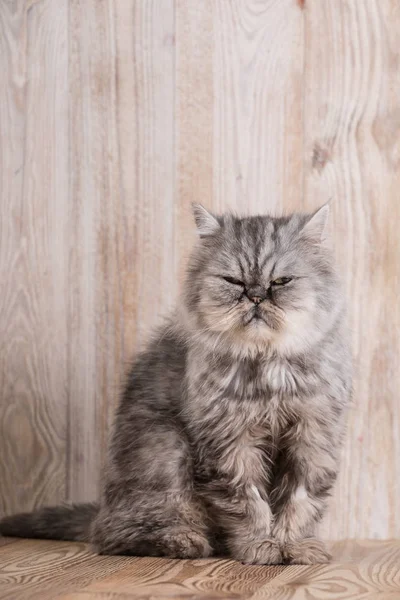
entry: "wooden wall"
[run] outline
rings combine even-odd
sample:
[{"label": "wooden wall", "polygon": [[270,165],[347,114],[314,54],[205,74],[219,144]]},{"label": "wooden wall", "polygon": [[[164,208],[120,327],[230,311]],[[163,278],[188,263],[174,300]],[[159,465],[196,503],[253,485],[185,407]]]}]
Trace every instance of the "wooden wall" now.
[{"label": "wooden wall", "polygon": [[400,305],[399,301],[400,245],[398,234],[400,209],[400,2],[393,0],[4,0],[0,1],[0,510],[3,514],[65,499],[95,499],[117,389],[129,357],[144,341],[149,330],[176,301],[180,275],[194,237],[189,206],[195,200],[219,211],[228,207],[245,212],[314,208],[332,197],[335,250],[349,293],[357,377],[341,476],[323,534],[331,538],[400,536]]}]

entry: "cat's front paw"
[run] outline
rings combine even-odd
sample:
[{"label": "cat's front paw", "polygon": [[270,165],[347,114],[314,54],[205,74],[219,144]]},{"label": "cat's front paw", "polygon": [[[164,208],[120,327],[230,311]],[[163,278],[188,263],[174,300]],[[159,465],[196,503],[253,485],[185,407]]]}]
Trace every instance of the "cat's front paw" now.
[{"label": "cat's front paw", "polygon": [[307,565],[314,564],[327,563],[331,559],[331,555],[326,548],[323,542],[315,538],[306,538],[300,540],[288,542],[282,545],[282,553],[284,561],[288,564],[302,564]]},{"label": "cat's front paw", "polygon": [[283,560],[279,544],[273,538],[267,538],[261,541],[256,541],[241,548],[236,550],[234,557],[235,558],[245,564],[257,564],[270,565],[281,564]]}]

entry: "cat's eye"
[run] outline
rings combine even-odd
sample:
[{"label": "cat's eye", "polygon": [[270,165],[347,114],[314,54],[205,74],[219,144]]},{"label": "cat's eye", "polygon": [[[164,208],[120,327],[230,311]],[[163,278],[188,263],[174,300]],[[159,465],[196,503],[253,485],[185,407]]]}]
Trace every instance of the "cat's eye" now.
[{"label": "cat's eye", "polygon": [[223,276],[222,278],[227,282],[231,284],[244,287],[244,283],[241,281],[235,278],[227,276]]},{"label": "cat's eye", "polygon": [[273,280],[271,283],[272,286],[283,286],[291,282],[292,280],[292,278],[288,277],[283,277]]}]

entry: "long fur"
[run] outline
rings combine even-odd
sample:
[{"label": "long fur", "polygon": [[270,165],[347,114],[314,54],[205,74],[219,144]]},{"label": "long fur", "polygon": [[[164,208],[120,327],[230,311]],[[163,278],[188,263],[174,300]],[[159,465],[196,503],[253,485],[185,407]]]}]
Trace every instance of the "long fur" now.
[{"label": "long fur", "polygon": [[201,207],[194,208],[200,238],[190,261],[185,286],[176,311],[132,365],[117,411],[99,506],[49,508],[27,515],[8,517],[0,523],[1,534],[90,541],[97,553],[151,555],[187,558],[223,553],[247,563],[324,562],[329,557],[322,543],[314,539],[316,525],[322,516],[338,470],[338,460],[351,388],[351,364],[343,298],[330,254],[323,241],[327,206],[314,215],[293,215],[285,218],[214,216]]}]

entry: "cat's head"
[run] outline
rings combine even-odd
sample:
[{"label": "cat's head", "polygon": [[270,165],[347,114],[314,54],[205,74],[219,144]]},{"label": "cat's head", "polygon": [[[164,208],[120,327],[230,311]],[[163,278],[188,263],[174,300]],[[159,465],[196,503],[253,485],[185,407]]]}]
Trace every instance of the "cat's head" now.
[{"label": "cat's head", "polygon": [[262,351],[268,346],[283,354],[300,352],[320,338],[336,314],[341,301],[331,257],[323,241],[325,228],[330,208],[326,205],[312,214],[295,214],[285,217],[255,216],[240,218],[230,214],[214,216],[200,205],[194,205],[194,215],[200,240],[192,255],[185,287],[185,308],[192,328],[198,336],[216,345],[224,344],[238,355]]}]

